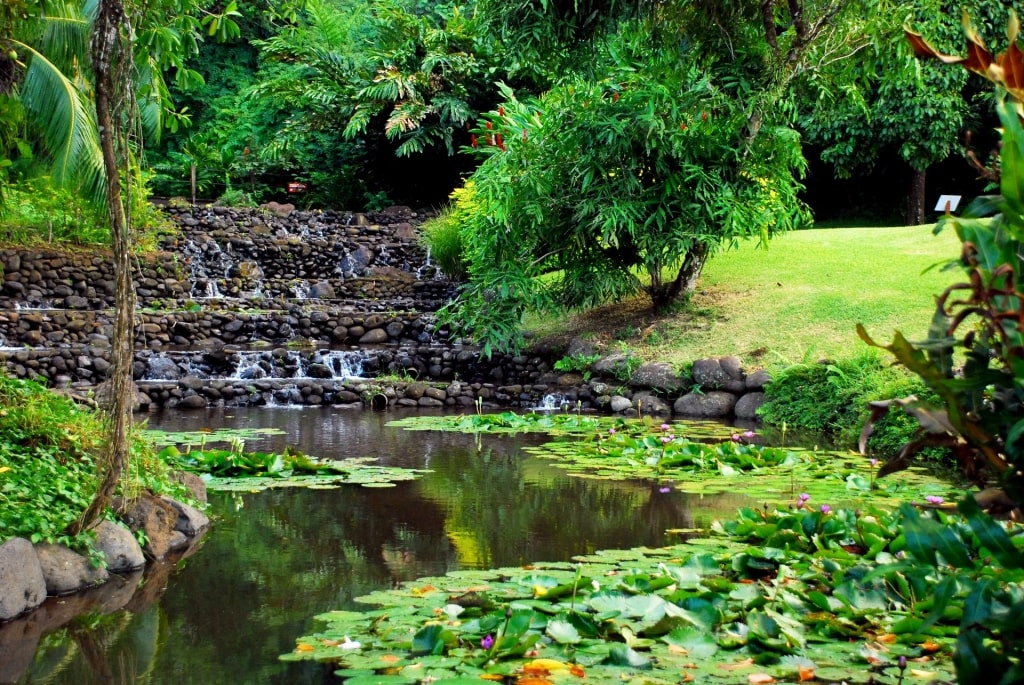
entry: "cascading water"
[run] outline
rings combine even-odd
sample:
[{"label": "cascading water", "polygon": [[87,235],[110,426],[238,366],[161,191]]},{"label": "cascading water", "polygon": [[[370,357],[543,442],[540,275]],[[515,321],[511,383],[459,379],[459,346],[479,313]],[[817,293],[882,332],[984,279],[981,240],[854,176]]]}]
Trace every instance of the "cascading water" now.
[{"label": "cascading water", "polygon": [[540,403],[536,406],[532,408],[536,411],[559,411],[568,408],[569,404],[565,397],[561,394],[555,393],[550,393],[543,396]]},{"label": "cascading water", "polygon": [[235,261],[230,255],[223,251],[217,243],[210,241],[201,246],[188,239],[182,247],[182,253],[189,270],[190,296],[195,299],[210,299],[223,297],[218,285],[218,280],[227,279],[230,271],[235,266]]},{"label": "cascading water", "polygon": [[339,379],[361,378],[363,373],[363,364],[364,356],[361,352],[332,350],[325,352],[318,352],[314,354],[314,361],[324,365],[332,371],[334,378]]}]

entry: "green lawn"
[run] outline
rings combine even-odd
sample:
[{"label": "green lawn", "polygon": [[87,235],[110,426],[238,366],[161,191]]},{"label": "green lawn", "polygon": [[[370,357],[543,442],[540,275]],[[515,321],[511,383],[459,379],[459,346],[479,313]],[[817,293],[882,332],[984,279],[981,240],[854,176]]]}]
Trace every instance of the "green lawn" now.
[{"label": "green lawn", "polygon": [[573,317],[569,323],[554,317],[527,321],[543,335],[588,335],[610,343],[620,342],[647,358],[683,363],[707,356],[736,354],[755,364],[772,365],[857,355],[869,348],[856,337],[855,324],[862,323],[880,342],[888,342],[897,328],[913,341],[924,337],[934,309],[934,297],[960,276],[960,271],[943,271],[940,266],[959,255],[959,242],[950,230],[934,236],[931,225],[909,227],[815,229],[789,233],[774,240],[768,249],[758,249],[752,241],[711,258],[692,301],[681,312],[655,319],[642,299],[607,306]]}]

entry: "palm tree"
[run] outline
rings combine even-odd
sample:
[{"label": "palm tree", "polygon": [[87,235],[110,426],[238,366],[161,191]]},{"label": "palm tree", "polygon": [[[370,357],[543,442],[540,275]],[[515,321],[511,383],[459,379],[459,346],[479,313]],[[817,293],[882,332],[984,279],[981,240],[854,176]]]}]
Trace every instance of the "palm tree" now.
[{"label": "palm tree", "polygon": [[[23,116],[28,138],[21,142],[38,151],[47,163],[49,173],[57,185],[75,189],[90,199],[101,200],[103,196],[103,169],[87,66],[90,23],[96,5],[91,1],[84,3],[53,0],[41,3],[38,14],[19,21],[0,16],[0,46],[3,50],[3,62],[0,66],[0,93],[11,104],[0,111],[0,129],[13,130]],[[6,155],[10,147],[0,151]]]}]

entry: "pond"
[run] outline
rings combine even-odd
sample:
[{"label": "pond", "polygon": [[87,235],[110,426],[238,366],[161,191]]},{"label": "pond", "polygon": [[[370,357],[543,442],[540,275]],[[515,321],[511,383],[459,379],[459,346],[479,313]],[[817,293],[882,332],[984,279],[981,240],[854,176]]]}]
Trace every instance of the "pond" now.
[{"label": "pond", "polygon": [[[308,454],[329,458],[376,456],[387,465],[431,470],[419,479],[387,488],[277,489],[255,493],[211,492],[209,513],[215,522],[196,551],[178,565],[157,566],[128,603],[104,596],[94,606],[126,606],[109,614],[94,611],[43,637],[23,665],[0,665],[0,683],[206,683],[338,683],[326,665],[278,662],[278,656],[295,648],[295,638],[316,629],[315,615],[329,610],[366,608],[353,598],[415,578],[456,570],[521,565],[536,561],[557,561],[598,550],[663,545],[680,540],[666,530],[704,526],[752,502],[739,492],[704,497],[662,488],[655,482],[598,480],[571,476],[548,460],[525,453],[522,448],[549,440],[544,435],[486,436],[402,430],[385,424],[410,413],[269,408],[147,414],[148,427],[170,431],[272,427],[282,432],[247,441],[246,448],[278,452],[291,445]],[[30,618],[0,626],[0,647],[15,640],[31,645],[42,628]],[[50,598],[40,611],[53,615],[75,602]]]}]

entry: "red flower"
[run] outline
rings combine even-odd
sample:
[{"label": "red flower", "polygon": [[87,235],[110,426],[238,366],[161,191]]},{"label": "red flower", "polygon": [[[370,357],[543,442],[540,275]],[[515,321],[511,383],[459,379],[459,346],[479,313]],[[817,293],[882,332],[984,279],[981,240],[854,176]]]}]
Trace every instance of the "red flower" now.
[{"label": "red flower", "polygon": [[614,92],[612,98],[613,102],[618,102],[620,98],[620,94],[618,92]]},{"label": "red flower", "polygon": [[504,117],[505,116],[505,112],[503,106],[499,106],[499,108],[498,112],[500,117]]},{"label": "red flower", "polygon": [[522,138],[524,141],[527,140],[527,129],[524,128],[522,131]]},{"label": "red flower", "polygon": [[472,134],[471,137],[471,145],[474,149],[478,147],[477,137],[476,134]]},{"label": "red flower", "polygon": [[496,144],[499,149],[503,151],[506,149],[502,139],[502,134],[498,133],[496,137]]},{"label": "red flower", "polygon": [[702,121],[705,122],[708,120],[708,115],[706,111],[702,111],[701,116]]},{"label": "red flower", "polygon": [[486,123],[486,128],[489,130],[493,130],[493,123],[489,121],[487,122]]}]

